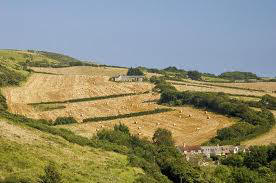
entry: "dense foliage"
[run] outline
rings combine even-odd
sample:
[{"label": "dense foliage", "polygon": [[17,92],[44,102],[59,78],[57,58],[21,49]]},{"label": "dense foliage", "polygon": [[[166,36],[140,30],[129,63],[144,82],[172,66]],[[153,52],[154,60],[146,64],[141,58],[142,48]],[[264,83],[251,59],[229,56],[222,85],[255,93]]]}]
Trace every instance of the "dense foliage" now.
[{"label": "dense foliage", "polygon": [[190,79],[195,80],[201,80],[201,76],[202,74],[200,72],[196,71],[188,71],[188,73],[187,74]]},{"label": "dense foliage", "polygon": [[[131,150],[128,156],[130,161],[133,166],[141,167],[158,182],[171,182],[166,178],[167,177],[174,182],[180,182],[181,179],[183,183],[184,182],[197,183],[204,181],[201,176],[201,172],[195,167],[191,166],[184,158],[174,145],[171,132],[165,129],[157,129],[154,135],[153,139],[154,143],[151,142],[145,139],[141,139],[134,135],[131,135],[124,125],[121,124],[114,127],[114,130],[103,130],[97,133],[97,138],[101,140],[107,141],[128,147]],[[162,174],[158,173],[161,169]],[[146,180],[141,182],[147,182]]]},{"label": "dense foliage", "polygon": [[181,105],[188,104],[196,106],[194,107],[204,108],[223,114],[241,118],[241,121],[235,124],[230,127],[221,129],[217,131],[217,136],[210,140],[210,143],[215,144],[239,144],[243,140],[251,138],[270,130],[275,123],[275,119],[272,113],[265,109],[259,112],[249,108],[249,106],[237,100],[231,99],[223,93],[216,93],[194,92],[189,91],[181,92],[168,90],[161,93],[160,103],[166,103],[172,105]]},{"label": "dense foliage", "polygon": [[219,77],[226,79],[233,80],[243,80],[254,79],[258,79],[258,76],[256,74],[249,72],[245,72],[235,71],[233,72],[225,72],[219,75]]},{"label": "dense foliage", "polygon": [[267,146],[251,146],[248,151],[243,153],[233,154],[221,159],[221,163],[229,167],[228,170],[232,170],[232,174],[228,175],[226,179],[243,182],[276,182],[276,173],[275,169],[276,161],[276,144],[272,144]]},{"label": "dense foliage", "polygon": [[129,76],[144,76],[144,73],[138,68],[129,68],[127,74]]}]

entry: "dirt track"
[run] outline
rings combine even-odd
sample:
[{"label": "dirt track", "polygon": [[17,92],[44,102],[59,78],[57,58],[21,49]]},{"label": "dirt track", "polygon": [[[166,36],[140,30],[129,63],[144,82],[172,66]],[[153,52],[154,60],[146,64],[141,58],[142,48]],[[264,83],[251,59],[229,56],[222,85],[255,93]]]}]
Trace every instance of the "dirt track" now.
[{"label": "dirt track", "polygon": [[[68,74],[64,75],[34,74],[29,79],[22,87],[12,88],[5,88],[3,92],[7,99],[10,111],[14,113],[22,114],[26,116],[38,119],[41,118],[54,120],[59,116],[72,116],[81,122],[84,118],[116,115],[151,110],[164,107],[156,104],[154,101],[158,99],[160,95],[146,94],[86,102],[74,103],[65,103],[66,108],[49,111],[37,111],[27,103],[34,103],[52,101],[60,101],[72,99],[127,93],[142,92],[150,90],[154,86],[148,83],[116,83],[108,81],[108,76],[109,71],[105,74],[106,69],[102,71],[102,76],[80,75],[75,74],[71,75],[73,68],[69,68]],[[96,133],[96,129],[101,129],[102,124],[106,128],[110,128],[115,124],[121,122],[129,126],[131,132],[136,133],[141,132],[141,136],[151,138],[154,132],[158,128],[166,128],[172,131],[177,144],[199,144],[207,140],[215,135],[217,130],[224,127],[232,124],[233,120],[224,116],[210,113],[206,114],[202,111],[189,107],[179,107],[175,111],[131,118],[118,120],[80,124],[63,126],[72,130],[81,135],[87,136],[91,136]],[[208,114],[212,119],[207,119]],[[190,113],[193,117],[187,117]],[[56,72],[54,68],[52,72]]]}]

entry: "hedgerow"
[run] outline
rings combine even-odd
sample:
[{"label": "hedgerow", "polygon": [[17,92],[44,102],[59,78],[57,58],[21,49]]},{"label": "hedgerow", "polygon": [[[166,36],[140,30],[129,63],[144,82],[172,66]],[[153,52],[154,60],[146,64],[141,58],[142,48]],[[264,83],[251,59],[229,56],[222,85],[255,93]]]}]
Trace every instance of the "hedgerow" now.
[{"label": "hedgerow", "polygon": [[85,98],[74,99],[62,101],[54,101],[48,102],[32,103],[27,104],[29,105],[33,105],[50,104],[58,104],[71,103],[84,102],[100,100],[114,98],[130,96],[139,95],[149,93],[149,91],[145,91],[147,92],[135,93],[118,94],[113,95],[101,96],[100,96]]},{"label": "hedgerow", "polygon": [[54,123],[54,125],[58,125],[71,124],[77,123],[77,121],[72,117],[60,117],[56,118],[56,119]]},{"label": "hedgerow", "polygon": [[162,113],[171,111],[174,109],[166,108],[161,108],[163,109],[158,109],[147,111],[138,112],[125,114],[121,114],[113,116],[97,117],[91,118],[87,118],[82,121],[84,122],[92,122],[105,121],[119,119],[135,117],[147,115]]}]

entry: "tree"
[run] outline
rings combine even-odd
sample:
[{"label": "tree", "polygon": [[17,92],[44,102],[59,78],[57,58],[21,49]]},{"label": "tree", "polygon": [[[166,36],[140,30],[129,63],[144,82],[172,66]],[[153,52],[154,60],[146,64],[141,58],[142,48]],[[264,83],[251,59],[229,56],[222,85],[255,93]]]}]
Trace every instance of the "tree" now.
[{"label": "tree", "polygon": [[61,175],[60,174],[57,170],[56,166],[52,163],[51,163],[45,167],[44,172],[45,170],[45,175],[41,176],[39,182],[40,183],[62,183]]},{"label": "tree", "polygon": [[231,169],[228,167],[224,165],[219,165],[221,166],[217,166],[215,169],[214,174],[216,177],[217,178],[221,180],[224,180],[226,183],[226,180],[230,177],[231,173]]},{"label": "tree", "polygon": [[130,68],[127,73],[128,76],[144,76],[144,73],[138,68]]},{"label": "tree", "polygon": [[266,166],[268,162],[266,161],[268,160],[267,147],[265,146],[254,146],[250,147],[248,154],[247,152],[244,161],[245,166],[251,169],[257,169],[262,166]]},{"label": "tree", "polygon": [[225,72],[219,75],[219,77],[226,79],[235,80],[241,80],[254,79],[258,79],[258,76],[256,74],[249,72],[245,72],[235,71],[233,72]]},{"label": "tree", "polygon": [[226,158],[222,160],[222,164],[229,166],[241,167],[243,164],[243,157],[241,155],[237,154],[232,154],[234,155],[230,155]]},{"label": "tree", "polygon": [[188,74],[187,74],[190,79],[195,80],[200,80],[201,78],[201,73],[197,71],[188,71]]},{"label": "tree", "polygon": [[172,134],[169,130],[160,128],[158,128],[155,132],[153,136],[153,140],[154,144],[161,145],[171,146],[174,145],[174,142],[172,138]]},{"label": "tree", "polygon": [[114,131],[120,131],[126,134],[130,135],[129,129],[128,126],[125,125],[120,123],[118,126],[117,123],[114,127]]},{"label": "tree", "polygon": [[229,182],[238,183],[256,183],[260,181],[258,181],[259,179],[257,173],[253,171],[251,171],[248,169],[244,167],[240,168],[235,168],[232,173],[231,176],[232,181]]}]

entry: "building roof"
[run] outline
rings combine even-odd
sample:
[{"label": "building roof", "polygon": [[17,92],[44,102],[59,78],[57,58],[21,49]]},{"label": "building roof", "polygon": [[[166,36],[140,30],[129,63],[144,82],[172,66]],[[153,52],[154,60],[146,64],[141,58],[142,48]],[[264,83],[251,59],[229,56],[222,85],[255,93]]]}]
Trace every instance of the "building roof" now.
[{"label": "building roof", "polygon": [[199,146],[181,146],[179,147],[180,151],[184,152],[185,151],[197,151],[201,150],[201,147]]},{"label": "building roof", "polygon": [[113,78],[123,77],[124,78],[143,78],[146,76],[136,75],[131,76],[123,75],[116,75],[118,76],[113,76]]}]

